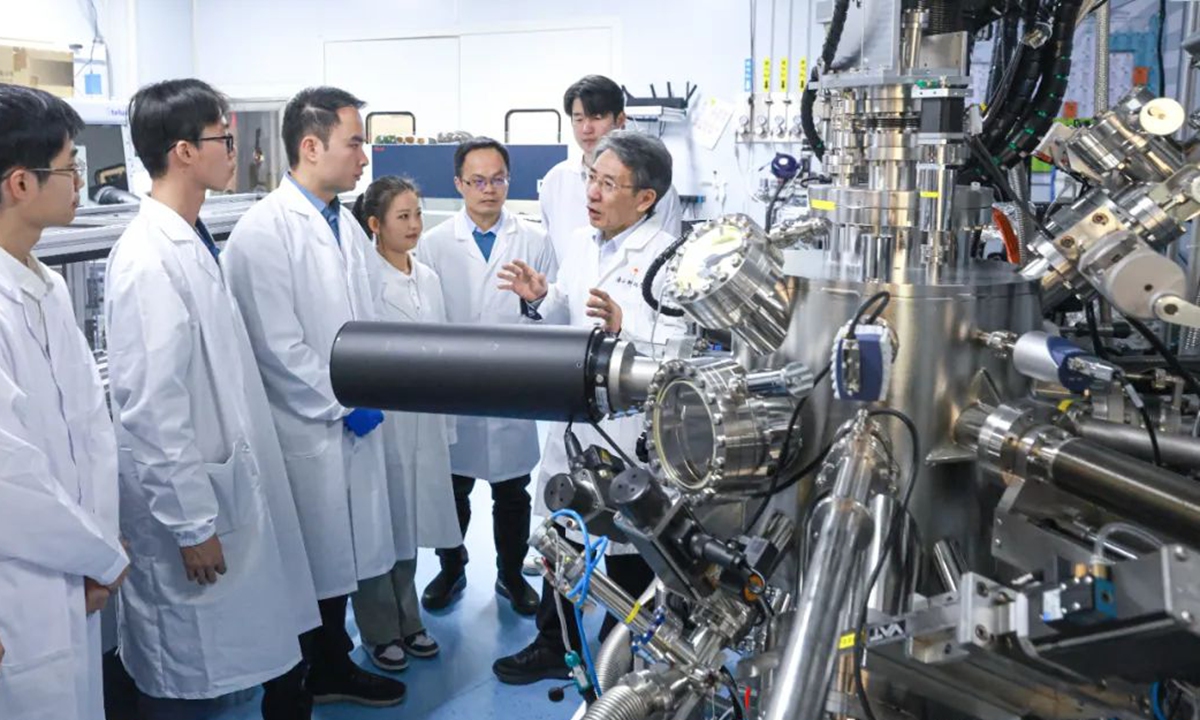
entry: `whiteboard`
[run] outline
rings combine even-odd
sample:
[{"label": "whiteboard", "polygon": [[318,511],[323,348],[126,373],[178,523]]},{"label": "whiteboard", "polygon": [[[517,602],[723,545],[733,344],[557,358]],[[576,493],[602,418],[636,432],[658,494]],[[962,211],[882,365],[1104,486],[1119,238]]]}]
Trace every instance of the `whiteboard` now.
[{"label": "whiteboard", "polygon": [[347,90],[368,103],[363,113],[394,111],[408,111],[415,114],[417,135],[432,136],[440,132],[460,129],[459,84],[459,39],[455,37],[421,37],[396,39],[326,42],[324,54],[324,82]]}]

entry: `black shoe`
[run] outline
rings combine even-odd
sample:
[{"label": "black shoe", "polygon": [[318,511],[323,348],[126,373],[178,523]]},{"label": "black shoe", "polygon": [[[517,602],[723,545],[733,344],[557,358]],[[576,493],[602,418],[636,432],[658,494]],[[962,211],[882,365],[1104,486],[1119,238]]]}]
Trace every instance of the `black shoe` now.
[{"label": "black shoe", "polygon": [[534,616],[538,610],[539,602],[539,595],[525,580],[518,575],[516,579],[505,581],[498,579],[495,584],[496,593],[509,601],[513,610],[517,613],[524,616]]},{"label": "black shoe", "polygon": [[424,608],[430,611],[442,610],[452,604],[463,591],[467,584],[464,568],[443,567],[440,571],[424,590],[421,601]]},{"label": "black shoe", "polygon": [[311,720],[313,707],[313,698],[305,686],[305,677],[307,673],[307,665],[301,663],[284,675],[263,683],[263,693],[261,705],[261,713],[263,720]]},{"label": "black shoe", "polygon": [[571,676],[562,653],[540,645],[536,641],[515,654],[498,659],[493,665],[493,672],[502,683],[513,685],[523,685],[549,679],[569,680]]},{"label": "black shoe", "polygon": [[325,674],[310,673],[306,683],[316,705],[343,701],[371,707],[386,707],[398,704],[404,700],[406,695],[406,686],[402,682],[368,672],[349,662],[344,670]]}]

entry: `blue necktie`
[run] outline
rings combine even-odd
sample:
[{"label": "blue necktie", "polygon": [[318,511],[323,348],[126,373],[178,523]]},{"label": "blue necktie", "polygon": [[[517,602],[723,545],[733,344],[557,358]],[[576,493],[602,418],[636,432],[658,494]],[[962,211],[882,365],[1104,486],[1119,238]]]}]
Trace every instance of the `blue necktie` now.
[{"label": "blue necktie", "polygon": [[211,234],[203,222],[197,219],[195,228],[202,241],[213,256],[219,263],[219,250]]},{"label": "blue necktie", "polygon": [[477,229],[472,231],[474,238],[481,252],[486,260],[490,260],[490,254],[494,246],[496,236],[494,231],[482,232]]}]

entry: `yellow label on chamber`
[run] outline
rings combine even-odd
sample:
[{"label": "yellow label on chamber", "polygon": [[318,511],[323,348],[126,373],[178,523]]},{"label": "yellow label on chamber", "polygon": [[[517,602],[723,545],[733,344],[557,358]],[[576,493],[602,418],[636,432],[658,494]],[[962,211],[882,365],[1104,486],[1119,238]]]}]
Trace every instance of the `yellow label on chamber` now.
[{"label": "yellow label on chamber", "polygon": [[810,208],[817,210],[831,211],[836,209],[836,203],[828,200],[812,199],[810,202]]},{"label": "yellow label on chamber", "polygon": [[940,198],[940,192],[936,191],[921,191],[919,196],[923,199],[936,199]]},{"label": "yellow label on chamber", "polygon": [[771,58],[764,58],[763,63],[763,68],[762,91],[768,94],[771,90],[772,62]]},{"label": "yellow label on chamber", "polygon": [[1061,412],[1066,412],[1073,403],[1075,401],[1071,399],[1064,399],[1058,404],[1057,409]]},{"label": "yellow label on chamber", "polygon": [[786,93],[788,89],[789,71],[788,58],[784,57],[780,62],[780,74],[779,72],[780,85],[779,90],[784,93]]},{"label": "yellow label on chamber", "polygon": [[839,650],[845,650],[853,648],[856,643],[856,633],[852,632],[843,635],[839,638],[838,647]]},{"label": "yellow label on chamber", "polygon": [[799,63],[798,84],[799,91],[803,92],[806,88],[808,77],[807,79],[808,72],[807,74],[808,63],[807,58],[801,58]]}]

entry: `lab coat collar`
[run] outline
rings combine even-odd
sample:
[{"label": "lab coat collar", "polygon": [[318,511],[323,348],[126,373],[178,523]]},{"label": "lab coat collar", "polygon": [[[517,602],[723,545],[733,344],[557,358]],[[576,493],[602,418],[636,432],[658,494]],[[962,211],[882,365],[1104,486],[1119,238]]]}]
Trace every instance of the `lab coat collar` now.
[{"label": "lab coat collar", "polygon": [[[464,208],[457,213],[455,219],[456,237],[461,240],[474,240],[474,231],[480,229],[470,217]],[[503,207],[500,216],[495,225],[488,231],[495,232],[497,238],[506,233],[511,232],[510,220],[513,216]]]},{"label": "lab coat collar", "polygon": [[0,290],[11,299],[19,302],[23,302],[22,293],[40,303],[52,291],[53,286],[48,274],[49,270],[35,257],[29,256],[32,267],[21,262],[5,250],[0,250]]},{"label": "lab coat collar", "polygon": [[653,236],[654,232],[641,232],[645,227],[650,216],[643,217],[627,229],[608,241],[603,240],[598,230],[594,232],[592,237],[598,248],[602,247],[607,242],[613,242],[618,254],[632,250],[641,250]]},{"label": "lab coat collar", "polygon": [[220,268],[194,226],[192,226],[173,209],[149,196],[143,199],[139,213],[145,214],[152,227],[158,229],[167,239],[177,244],[185,244],[190,246],[197,264],[215,280],[221,280]]},{"label": "lab coat collar", "polygon": [[[284,207],[292,211],[306,216],[312,225],[317,237],[323,242],[340,248],[343,255],[349,243],[339,243],[328,222],[317,207],[302,193],[298,185],[291,181],[281,182],[273,193],[280,193],[280,198]],[[344,238],[350,239],[354,231],[350,224],[358,225],[344,206],[339,206],[339,225]]]}]

